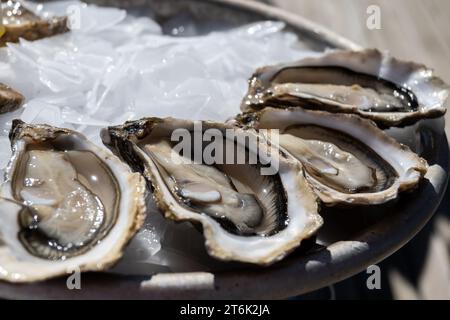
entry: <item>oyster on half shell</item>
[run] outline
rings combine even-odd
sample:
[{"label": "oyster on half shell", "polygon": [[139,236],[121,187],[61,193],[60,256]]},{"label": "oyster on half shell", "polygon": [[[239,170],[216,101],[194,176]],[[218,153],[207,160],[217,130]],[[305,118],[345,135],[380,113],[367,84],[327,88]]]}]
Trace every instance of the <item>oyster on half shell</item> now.
[{"label": "oyster on half shell", "polygon": [[347,51],[341,50],[329,51],[320,56],[306,58],[297,62],[265,67],[258,69],[249,81],[249,90],[241,105],[241,109],[245,112],[258,110],[266,106],[279,107],[298,106],[308,109],[316,109],[333,112],[354,113],[373,120],[382,127],[399,126],[404,126],[425,118],[435,118],[444,115],[446,111],[446,104],[449,93],[449,86],[440,79],[433,75],[432,71],[423,65],[399,60],[374,49],[367,49],[360,51]]},{"label": "oyster on half shell", "polygon": [[238,116],[237,121],[242,124],[259,130],[264,129],[279,129],[278,141],[280,148],[302,162],[308,181],[322,201],[328,205],[362,205],[381,204],[396,198],[399,192],[415,188],[426,173],[428,167],[426,161],[414,153],[407,147],[398,143],[377,127],[372,121],[350,114],[337,114],[320,111],[310,111],[297,107],[284,109],[266,108],[258,112]]},{"label": "oyster on half shell", "polygon": [[67,17],[52,17],[47,20],[40,17],[25,7],[21,2],[14,0],[9,0],[5,1],[1,1],[1,8],[3,12],[2,16],[4,32],[0,38],[0,46],[4,46],[9,42],[18,42],[20,38],[32,41],[48,37],[67,32],[69,31],[67,24]]},{"label": "oyster on half shell", "polygon": [[[102,135],[103,142],[120,156],[136,170],[143,173],[154,191],[154,197],[158,206],[166,218],[178,221],[190,221],[202,226],[208,253],[216,258],[227,261],[237,261],[265,265],[278,261],[299,245],[302,240],[311,236],[322,224],[322,218],[318,215],[317,199],[302,174],[301,164],[289,155],[280,154],[278,149],[271,153],[265,139],[252,131],[246,131],[226,124],[211,122],[196,122],[174,119],[148,118],[103,130]],[[172,133],[180,129],[187,133],[185,139],[193,139],[191,152],[178,150],[176,143],[172,141]],[[218,147],[214,158],[207,161],[196,158],[196,150],[203,154],[214,145]],[[279,170],[265,176],[260,168],[272,160],[277,161]],[[259,160],[254,163],[249,161],[236,161],[235,157],[244,156],[246,160],[254,156]],[[200,142],[195,140],[196,134],[206,138]],[[234,139],[227,135],[226,130],[232,130]],[[259,143],[246,143],[246,137]],[[200,123],[201,128],[196,127]]]},{"label": "oyster on half shell", "polygon": [[25,99],[23,95],[18,92],[10,87],[0,83],[0,114],[1,114],[14,111],[21,107]]},{"label": "oyster on half shell", "polygon": [[82,135],[70,130],[41,125],[29,125],[15,119],[10,135],[13,152],[12,158],[6,172],[6,180],[1,189],[0,210],[0,236],[3,242],[0,246],[0,279],[15,282],[32,282],[66,274],[77,267],[82,271],[99,271],[109,267],[121,257],[124,247],[142,224],[145,214],[145,181],[139,174],[133,173],[117,157],[91,143]]}]

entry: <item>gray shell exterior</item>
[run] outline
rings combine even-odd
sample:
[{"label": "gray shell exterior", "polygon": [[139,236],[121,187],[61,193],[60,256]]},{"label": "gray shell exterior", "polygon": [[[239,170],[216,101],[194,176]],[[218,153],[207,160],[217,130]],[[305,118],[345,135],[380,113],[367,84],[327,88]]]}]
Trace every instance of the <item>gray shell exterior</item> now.
[{"label": "gray shell exterior", "polygon": [[1,114],[14,111],[21,107],[25,99],[23,95],[18,92],[10,87],[0,83],[0,114]]}]

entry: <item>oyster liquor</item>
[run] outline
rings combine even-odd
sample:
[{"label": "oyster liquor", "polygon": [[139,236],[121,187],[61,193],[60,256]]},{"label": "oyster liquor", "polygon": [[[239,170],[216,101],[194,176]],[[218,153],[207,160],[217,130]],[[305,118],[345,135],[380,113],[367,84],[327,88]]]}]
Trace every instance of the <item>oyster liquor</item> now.
[{"label": "oyster liquor", "polygon": [[268,305],[249,305],[229,304],[225,305],[221,308],[210,306],[197,306],[188,304],[180,308],[180,315],[193,315],[206,316],[210,318],[216,313],[226,315],[252,315],[260,317],[264,315],[270,315],[270,311]]}]

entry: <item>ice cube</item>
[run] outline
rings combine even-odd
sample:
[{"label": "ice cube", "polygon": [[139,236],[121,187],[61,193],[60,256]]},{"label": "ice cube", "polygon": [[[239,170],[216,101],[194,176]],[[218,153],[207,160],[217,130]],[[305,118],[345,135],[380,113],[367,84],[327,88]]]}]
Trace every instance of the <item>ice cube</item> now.
[{"label": "ice cube", "polygon": [[5,168],[7,165],[9,161],[11,155],[11,151],[10,142],[8,138],[4,136],[0,136],[0,168]]},{"label": "ice cube", "polygon": [[21,118],[24,122],[36,124],[45,124],[55,126],[62,126],[63,120],[61,116],[61,112],[59,107],[37,100],[32,100],[24,105],[24,110],[21,116]]}]

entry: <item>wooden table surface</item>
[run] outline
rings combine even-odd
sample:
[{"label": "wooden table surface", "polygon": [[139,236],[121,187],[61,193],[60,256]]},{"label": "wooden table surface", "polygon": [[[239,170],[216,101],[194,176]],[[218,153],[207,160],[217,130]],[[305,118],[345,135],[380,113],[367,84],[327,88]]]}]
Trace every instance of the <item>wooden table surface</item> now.
[{"label": "wooden table surface", "polygon": [[[397,57],[420,62],[434,68],[437,74],[450,84],[450,0],[445,0],[269,0],[268,2],[319,23],[365,47],[375,47],[389,51]],[[363,273],[336,286],[337,298],[358,298],[389,297],[403,299],[411,298],[424,299],[450,299],[450,196],[448,192],[444,203],[436,216],[422,232],[404,248],[381,264],[384,289],[381,293],[369,292],[364,286],[367,276]],[[370,30],[366,23],[369,16],[366,11],[370,5],[379,6],[381,29]],[[447,136],[450,137],[450,112],[446,115],[447,123]]]}]

